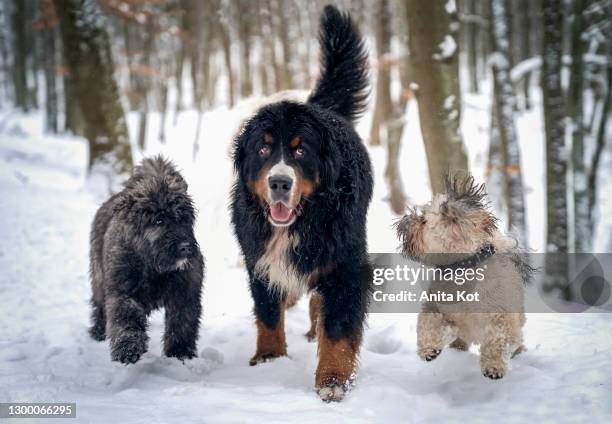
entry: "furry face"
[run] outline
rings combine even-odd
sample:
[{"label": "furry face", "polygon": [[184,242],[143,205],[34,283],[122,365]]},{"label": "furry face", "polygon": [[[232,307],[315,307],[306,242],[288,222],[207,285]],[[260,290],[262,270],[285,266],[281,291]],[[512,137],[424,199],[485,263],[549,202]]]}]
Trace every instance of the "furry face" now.
[{"label": "furry face", "polygon": [[316,191],[322,180],[331,174],[325,168],[326,156],[324,136],[321,125],[309,105],[283,102],[261,109],[246,125],[236,141],[234,162],[242,181],[246,182],[248,189],[259,205],[270,223],[276,227],[287,227],[293,224],[302,213],[310,196]]},{"label": "furry face", "polygon": [[417,259],[422,259],[423,255],[441,253],[474,253],[485,243],[491,241],[497,228],[496,225],[497,219],[488,211],[485,199],[486,194],[484,185],[476,185],[472,177],[451,179],[447,177],[445,194],[436,194],[431,202],[420,208],[414,208],[396,224],[397,233],[401,241],[402,252],[408,256]]},{"label": "furry face", "polygon": [[136,180],[125,194],[118,208],[132,225],[126,226],[133,249],[141,260],[160,273],[182,270],[189,268],[191,261],[199,250],[193,230],[195,218],[195,211],[191,200],[186,191],[187,186],[180,176],[161,175],[157,177],[150,175],[140,180]]}]

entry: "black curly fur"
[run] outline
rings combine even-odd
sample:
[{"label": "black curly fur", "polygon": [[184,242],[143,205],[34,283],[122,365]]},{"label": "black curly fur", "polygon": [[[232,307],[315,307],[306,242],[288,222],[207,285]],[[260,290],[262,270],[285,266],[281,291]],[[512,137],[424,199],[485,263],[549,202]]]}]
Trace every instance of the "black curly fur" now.
[{"label": "black curly fur", "polygon": [[185,181],[170,162],[160,156],[144,160],[127,182],[124,189],[105,202],[96,213],[91,232],[91,244],[92,326],[89,334],[98,341],[110,337],[112,359],[124,363],[135,363],[147,349],[147,316],[155,309],[165,307],[164,354],[183,359],[196,356],[196,344],[201,312],[201,292],[204,269],[203,259],[193,232],[195,212]]},{"label": "black curly fur", "polygon": [[330,110],[350,121],[354,121],[360,117],[366,109],[369,92],[368,87],[367,50],[358,30],[348,14],[341,12],[333,6],[327,5],[324,10],[321,18],[319,39],[321,50],[321,75],[308,101],[325,109]]}]

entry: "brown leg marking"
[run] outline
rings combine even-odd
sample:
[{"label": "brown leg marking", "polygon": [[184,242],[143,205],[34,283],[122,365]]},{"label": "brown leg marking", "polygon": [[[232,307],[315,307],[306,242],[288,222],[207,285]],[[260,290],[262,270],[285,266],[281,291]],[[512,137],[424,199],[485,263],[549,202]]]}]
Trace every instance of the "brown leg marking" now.
[{"label": "brown leg marking", "polygon": [[266,362],[272,359],[283,356],[287,356],[287,348],[284,329],[284,308],[281,308],[280,317],[277,327],[272,329],[267,327],[264,323],[259,320],[256,320],[257,332],[257,347],[256,354],[250,359],[249,364],[253,366],[259,363]]},{"label": "brown leg marking", "polygon": [[318,321],[321,305],[322,300],[320,295],[314,292],[311,296],[309,304],[309,311],[311,326],[309,330],[305,335],[308,341],[311,342],[315,340],[317,333],[317,327]]},{"label": "brown leg marking", "polygon": [[326,402],[342,400],[355,370],[357,360],[358,344],[348,339],[342,339],[334,342],[328,338],[322,325],[319,325],[318,329],[319,337],[319,345],[318,349],[319,357],[319,361],[316,373],[315,383],[318,394]]},{"label": "brown leg marking", "polygon": [[289,309],[295,306],[299,300],[300,298],[300,296],[287,296],[287,298],[285,301],[284,306],[285,304],[285,309]]}]

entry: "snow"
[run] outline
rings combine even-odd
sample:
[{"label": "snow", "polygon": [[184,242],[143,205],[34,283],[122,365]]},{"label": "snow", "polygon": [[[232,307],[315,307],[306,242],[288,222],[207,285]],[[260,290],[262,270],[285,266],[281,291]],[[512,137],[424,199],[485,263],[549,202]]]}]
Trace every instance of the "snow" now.
[{"label": "snow", "polygon": [[[476,348],[467,353],[446,350],[432,363],[421,362],[416,353],[416,314],[373,314],[368,319],[356,385],[342,404],[322,404],[313,390],[317,348],[303,337],[309,326],[306,298],[286,314],[289,357],[253,367],[247,363],[255,348],[255,332],[245,272],[228,218],[228,192],[233,180],[229,143],[243,119],[262,103],[259,98],[240,102],[234,109],[218,108],[203,114],[199,156],[191,161],[197,114],[189,109],[168,120],[166,145],[156,140],[160,116],[151,115],[146,154],[163,153],[172,158],[184,172],[199,211],[197,237],[206,258],[207,270],[203,303],[204,315],[198,343],[199,357],[185,363],[161,355],[163,316],[159,311],[150,318],[150,349],[137,364],[126,366],[110,362],[108,344],[95,342],[87,336],[90,291],[88,279],[88,230],[96,209],[103,199],[86,183],[87,146],[81,139],[43,135],[42,114],[21,115],[0,110],[0,294],[4,319],[0,320],[0,401],[38,401],[77,402],[77,422],[106,423],[116,421],[140,423],[179,421],[184,423],[315,422],[522,422],[526,421],[577,422],[609,422],[612,418],[610,363],[612,359],[612,322],[606,314],[530,314],[524,331],[528,351],[512,361],[508,377],[495,382],[481,376]],[[539,112],[518,116],[532,237],[531,247],[543,248],[543,147]],[[410,203],[423,203],[430,197],[426,163],[415,101],[409,103],[400,164]],[[383,176],[385,153],[380,147],[369,148],[375,171],[375,190],[368,221],[369,251],[393,252],[398,244],[391,226],[395,218],[389,210]],[[488,129],[487,95],[466,95],[464,111],[462,128],[474,174],[482,182],[485,170]],[[369,131],[369,115],[357,127],[362,136]],[[610,202],[600,216],[610,217]],[[128,123],[136,122],[136,116],[129,116]]]},{"label": "snow", "polygon": [[440,61],[451,58],[455,53],[457,49],[457,45],[453,36],[448,34],[447,34],[442,42],[438,45],[439,52],[433,54],[433,59]]}]

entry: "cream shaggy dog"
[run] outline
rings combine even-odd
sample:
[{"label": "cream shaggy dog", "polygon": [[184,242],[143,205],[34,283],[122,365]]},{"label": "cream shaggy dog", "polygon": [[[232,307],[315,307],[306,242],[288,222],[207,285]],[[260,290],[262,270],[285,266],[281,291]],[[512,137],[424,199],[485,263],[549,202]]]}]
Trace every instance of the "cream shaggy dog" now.
[{"label": "cream shaggy dog", "polygon": [[[497,229],[497,220],[488,209],[484,185],[476,185],[472,177],[446,179],[446,193],[436,195],[432,201],[418,210],[414,209],[396,224],[403,254],[423,264],[434,267],[437,272],[428,289],[428,300],[424,302],[418,318],[417,331],[418,354],[423,360],[430,361],[436,358],[446,346],[461,350],[468,350],[470,344],[480,344],[480,364],[483,375],[492,379],[502,378],[507,372],[509,359],[524,350],[522,328],[525,322],[524,307],[524,285],[530,278],[533,270],[519,248],[516,240]],[[477,296],[478,301],[466,301],[470,294],[472,299]]]}]

